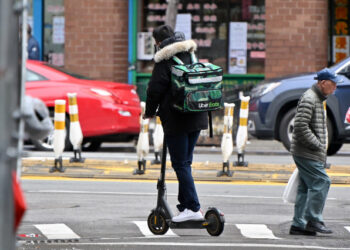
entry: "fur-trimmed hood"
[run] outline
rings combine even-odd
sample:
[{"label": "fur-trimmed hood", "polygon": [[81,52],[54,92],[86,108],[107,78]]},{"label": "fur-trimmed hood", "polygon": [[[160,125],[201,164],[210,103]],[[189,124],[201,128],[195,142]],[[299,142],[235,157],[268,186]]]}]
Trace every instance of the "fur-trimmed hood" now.
[{"label": "fur-trimmed hood", "polygon": [[170,59],[170,58],[178,53],[183,52],[192,52],[196,51],[197,47],[197,44],[192,40],[184,40],[186,41],[176,42],[165,47],[160,50],[155,54],[154,59],[154,60],[156,63],[161,62],[161,61]]}]

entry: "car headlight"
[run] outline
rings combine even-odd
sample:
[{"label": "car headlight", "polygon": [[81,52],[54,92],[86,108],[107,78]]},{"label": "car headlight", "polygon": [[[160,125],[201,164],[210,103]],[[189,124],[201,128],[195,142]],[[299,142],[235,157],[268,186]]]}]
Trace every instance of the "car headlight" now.
[{"label": "car headlight", "polygon": [[126,117],[131,117],[131,113],[128,111],[123,110],[119,110],[118,112],[121,116]]},{"label": "car headlight", "polygon": [[95,93],[102,96],[112,96],[112,95],[109,91],[101,89],[93,88],[90,89],[90,90]]},{"label": "car headlight", "polygon": [[280,82],[271,82],[273,83],[268,83],[262,84],[253,89],[251,94],[253,98],[254,97],[257,97],[262,96],[268,93],[277,87],[282,83]]}]

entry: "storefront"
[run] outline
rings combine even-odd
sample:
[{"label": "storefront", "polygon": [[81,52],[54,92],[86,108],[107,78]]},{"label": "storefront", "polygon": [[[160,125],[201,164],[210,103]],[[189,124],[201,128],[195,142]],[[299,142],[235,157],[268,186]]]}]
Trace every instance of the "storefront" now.
[{"label": "storefront", "polygon": [[33,31],[32,34],[39,43],[40,49],[41,59],[49,62],[55,65],[60,66],[64,66],[64,59],[65,27],[64,20],[65,22],[64,11],[64,0],[28,0],[29,8],[28,18],[28,22],[31,26]]},{"label": "storefront", "polygon": [[350,56],[350,42],[349,37],[350,33],[349,28],[350,23],[349,20],[349,12],[350,2],[347,0],[332,0],[330,6],[330,55],[331,55],[330,59],[330,63],[333,64],[338,62]]},{"label": "storefront", "polygon": [[[265,50],[265,0],[180,0],[178,6],[177,26],[175,30],[183,31],[186,37],[195,40],[198,46],[197,55],[200,60],[204,62],[209,61],[220,66],[224,69],[224,85],[226,89],[232,88],[238,84],[253,84],[260,81],[264,78]],[[135,25],[133,32],[137,32],[137,47],[136,80],[138,83],[143,82],[148,82],[153,66],[153,45],[152,32],[155,27],[164,24],[165,16],[167,5],[165,0],[146,0],[139,1],[137,6],[139,19]]]},{"label": "storefront", "polygon": [[[349,24],[349,0],[335,0],[323,1],[316,5],[307,0],[289,1],[277,0],[180,0],[178,6],[178,24],[188,37],[195,40],[198,45],[197,55],[200,60],[209,61],[224,68],[224,85],[226,92],[234,88],[259,82],[263,79],[282,76],[288,74],[317,70],[350,55],[348,30]],[[166,0],[109,0],[98,2],[94,0],[28,0],[30,5],[29,22],[33,27],[33,34],[41,46],[42,59],[56,65],[63,66],[74,72],[94,78],[113,81],[128,82],[145,88],[150,77],[153,66],[153,40],[150,34],[154,28],[164,23],[165,14],[167,6]]]}]

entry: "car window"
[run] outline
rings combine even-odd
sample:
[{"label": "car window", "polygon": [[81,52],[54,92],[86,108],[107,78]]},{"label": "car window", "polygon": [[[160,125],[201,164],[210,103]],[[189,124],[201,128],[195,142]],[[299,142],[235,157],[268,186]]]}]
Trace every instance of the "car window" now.
[{"label": "car window", "polygon": [[337,73],[340,74],[350,73],[350,65],[345,66],[340,72]]},{"label": "car window", "polygon": [[27,69],[26,76],[26,80],[27,82],[34,81],[42,81],[47,80],[46,78],[32,71]]},{"label": "car window", "polygon": [[46,63],[45,65],[56,70],[69,75],[76,78],[81,79],[91,80],[93,79],[88,77],[72,72],[67,70],[61,67],[56,66],[49,64]]}]

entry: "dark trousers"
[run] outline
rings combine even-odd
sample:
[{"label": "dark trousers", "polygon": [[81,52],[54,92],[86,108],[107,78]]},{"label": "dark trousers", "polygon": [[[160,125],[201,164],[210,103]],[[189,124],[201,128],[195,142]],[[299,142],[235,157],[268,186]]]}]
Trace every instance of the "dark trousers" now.
[{"label": "dark trousers", "polygon": [[177,206],[180,212],[187,208],[195,212],[197,212],[200,208],[200,206],[192,175],[192,171],[191,167],[193,155],[194,148],[200,133],[200,131],[196,131],[194,132],[186,133],[179,135],[165,135],[167,144],[169,151],[173,169],[175,170],[179,184],[178,199],[179,203]]}]

